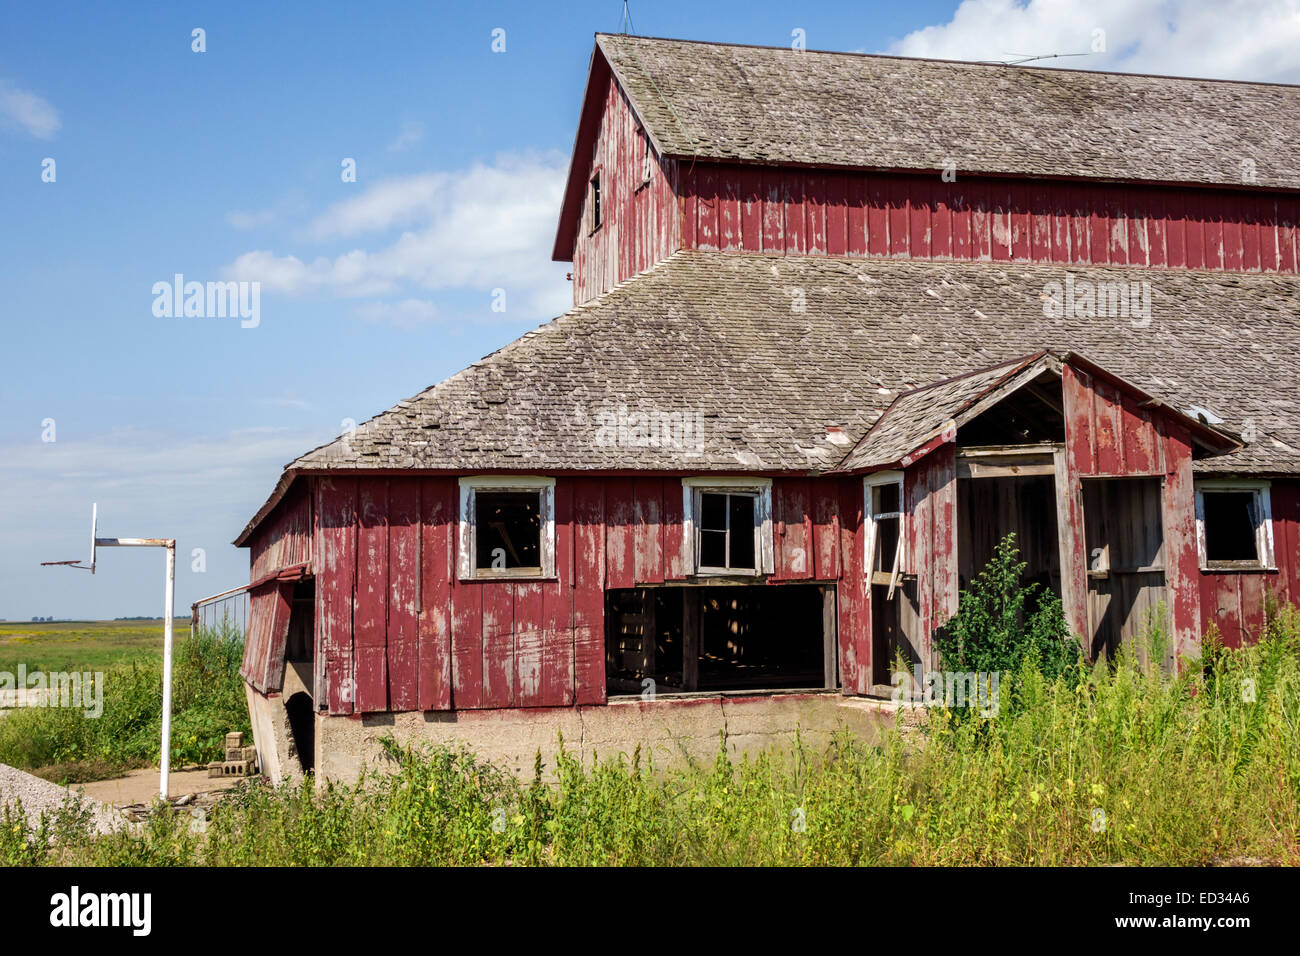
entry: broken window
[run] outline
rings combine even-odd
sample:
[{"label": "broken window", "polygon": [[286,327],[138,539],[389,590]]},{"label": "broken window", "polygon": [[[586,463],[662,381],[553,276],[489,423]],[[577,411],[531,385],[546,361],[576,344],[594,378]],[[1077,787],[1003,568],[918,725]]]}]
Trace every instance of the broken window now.
[{"label": "broken window", "polygon": [[477,494],[475,511],[476,535],[476,570],[496,570],[530,568],[540,573],[540,494],[535,492],[499,491],[485,492]]},{"label": "broken window", "polygon": [[643,150],[641,176],[641,186],[649,183],[653,175],[654,163],[653,155],[649,138],[643,131]]},{"label": "broken window", "polygon": [[1273,567],[1271,519],[1268,486],[1267,482],[1205,481],[1197,485],[1196,500],[1201,566],[1206,569],[1268,569]]},{"label": "broken window", "polygon": [[903,570],[904,547],[903,510],[903,478],[900,472],[881,472],[864,479],[866,539],[865,569],[870,582],[890,585],[890,598]]},{"label": "broken window", "polygon": [[551,577],[554,573],[553,479],[481,478],[461,480],[460,577],[466,578],[515,577]]},{"label": "broken window", "polygon": [[601,176],[600,172],[596,172],[590,180],[590,229],[594,232],[602,225],[602,209]]},{"label": "broken window", "polygon": [[692,531],[695,561],[694,566],[696,574],[731,574],[754,575],[772,572],[770,481],[716,483],[706,479],[685,479],[687,519]]},{"label": "broken window", "polygon": [[756,494],[750,493],[701,492],[700,520],[698,528],[700,567],[706,569],[755,571],[755,532]]}]

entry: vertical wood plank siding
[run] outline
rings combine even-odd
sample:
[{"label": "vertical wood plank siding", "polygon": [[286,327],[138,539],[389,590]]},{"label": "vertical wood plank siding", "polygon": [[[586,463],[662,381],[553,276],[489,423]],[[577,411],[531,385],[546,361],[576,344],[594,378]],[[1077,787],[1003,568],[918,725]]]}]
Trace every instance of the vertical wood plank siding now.
[{"label": "vertical wood plank siding", "polygon": [[[659,584],[684,578],[680,477],[652,476],[635,478],[564,478],[556,483],[556,578],[539,582],[455,580],[456,480],[448,477],[315,479],[317,653],[323,662],[330,713],[560,706],[605,702],[605,589]],[[1272,495],[1278,574],[1205,574],[1197,566],[1188,435],[1160,423],[1157,448],[1120,456],[1146,475],[1151,453],[1162,463],[1164,522],[1172,630],[1181,651],[1193,647],[1203,627],[1216,622],[1231,644],[1258,632],[1266,585],[1288,601],[1300,597],[1300,482],[1276,482]],[[790,477],[773,481],[774,586],[799,580],[836,583],[840,686],[848,694],[870,693],[872,678],[871,610],[864,573],[862,479]],[[957,597],[955,447],[949,443],[905,471],[905,499],[908,510],[907,568],[917,574],[921,651],[932,660],[929,635],[955,613]],[[1077,486],[1080,476],[1127,474],[1100,468],[1092,416],[1122,416],[1125,396],[1114,395],[1115,410],[1104,408],[1103,393],[1081,386],[1087,375],[1066,366],[1066,487]],[[277,651],[271,636],[281,630],[272,587],[255,607],[253,632],[267,633],[258,673],[265,673]],[[1063,572],[1083,578],[1086,572],[1081,545],[1071,547]],[[1063,531],[1082,541],[1082,511],[1066,508]],[[1068,607],[1073,629],[1083,634],[1082,608]],[[281,583],[284,610],[292,592]]]},{"label": "vertical wood plank siding", "polygon": [[[250,617],[241,672],[245,679],[260,691],[279,689],[283,668],[283,658],[293,583],[266,583],[250,595]],[[250,542],[250,581],[258,581],[285,569],[311,561],[313,550],[313,512],[311,496],[299,486],[269,515]]]},{"label": "vertical wood plank siding", "polygon": [[1227,645],[1237,647],[1259,638],[1264,623],[1266,599],[1270,591],[1279,602],[1300,604],[1300,480],[1273,480],[1270,491],[1276,572],[1241,572],[1199,571],[1201,626],[1204,631],[1215,625]]},{"label": "vertical wood plank siding", "polygon": [[681,247],[707,250],[843,256],[884,256],[1294,273],[1297,269],[1296,227],[1300,195],[1196,188],[1052,181],[1027,184],[1005,179],[959,178],[950,184],[934,176],[775,168],[760,172],[751,168],[701,162],[681,167]]},{"label": "vertical wood plank siding", "polygon": [[931,667],[939,664],[933,648],[932,634],[956,613],[958,601],[956,446],[950,442],[942,445],[904,473],[904,499],[909,518],[907,525],[908,568],[917,575],[917,599],[922,659]]},{"label": "vertical wood plank siding", "polygon": [[678,248],[771,254],[978,260],[1228,271],[1297,273],[1300,269],[1300,195],[1207,188],[1052,181],[1025,184],[1003,179],[960,178],[951,184],[931,176],[772,167],[765,169],[710,163],[656,159],[651,183],[640,186],[639,125],[620,92],[612,84],[591,168],[602,170],[604,224],[592,234],[584,217],[573,252],[575,304],[585,302],[671,255]]},{"label": "vertical wood plank siding", "polygon": [[[1171,637],[1178,655],[1193,653],[1199,639],[1201,620],[1190,435],[1180,426],[1143,408],[1133,395],[1122,394],[1118,388],[1068,364],[1063,368],[1063,390],[1066,442],[1067,486],[1072,488],[1080,478],[1157,476],[1163,478],[1162,499],[1165,575],[1169,604]],[[1076,633],[1088,635],[1086,614],[1080,606],[1066,607],[1067,619]],[[1083,513],[1072,505],[1064,514],[1076,524],[1066,532],[1077,542],[1082,536]],[[1072,572],[1078,577],[1082,569],[1075,567]]]},{"label": "vertical wood plank siding", "polygon": [[[574,304],[589,300],[664,259],[681,246],[681,223],[676,200],[677,163],[653,156],[650,181],[643,181],[644,133],[623,92],[612,79],[605,86],[605,104],[587,176],[600,169],[602,222],[598,229],[591,230],[589,189],[581,210],[573,256]],[[739,239],[739,230],[732,221],[727,226]],[[710,219],[710,229],[717,230],[717,218]]]},{"label": "vertical wood plank siding", "polygon": [[[676,476],[558,478],[555,491],[556,577],[548,581],[456,581],[457,484],[451,477],[367,478],[316,478],[315,498],[320,516],[316,576],[317,648],[325,663],[330,713],[562,706],[605,702],[605,590],[663,583],[685,579],[681,478]],[[871,684],[869,613],[862,573],[862,487],[860,478],[776,478],[773,484],[776,585],[788,581],[839,581],[839,608],[846,693],[865,693]]]}]

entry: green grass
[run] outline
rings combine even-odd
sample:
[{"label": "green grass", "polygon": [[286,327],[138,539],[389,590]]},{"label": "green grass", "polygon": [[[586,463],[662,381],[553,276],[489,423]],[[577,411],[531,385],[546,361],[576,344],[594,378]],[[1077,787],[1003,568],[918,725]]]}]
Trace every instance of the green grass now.
[{"label": "green grass", "polygon": [[[18,664],[24,664],[28,671],[94,671],[134,660],[161,658],[163,646],[163,620],[149,621],[23,622],[0,622],[0,670],[16,673]],[[188,619],[181,619],[176,625],[176,635],[188,634]]]},{"label": "green grass", "polygon": [[1004,702],[995,718],[932,709],[923,731],[890,736],[878,747],[842,735],[824,752],[769,753],[735,763],[721,750],[714,764],[662,772],[633,755],[585,766],[560,747],[549,775],[525,782],[461,749],[411,750],[387,742],[392,771],[351,785],[245,786],[215,807],[204,832],[194,832],[188,814],[162,812],[141,831],[91,839],[71,811],[33,828],[11,814],[0,827],[0,863],[123,865],[772,865],[781,864],[990,865],[1196,865],[1246,860],[1300,864],[1300,612],[1289,607],[1273,616],[1258,646],[1232,651],[1209,639],[1202,664],[1174,678],[1146,670],[1133,655],[1049,681],[1030,665],[1000,684]]},{"label": "green grass", "polygon": [[[161,725],[162,667],[160,654],[106,666],[103,679],[103,715],[88,717],[84,708],[58,707],[16,708],[0,718],[0,761],[61,783],[113,776],[128,768],[159,764]],[[191,639],[186,631],[178,634],[174,649],[173,678],[172,767],[201,763],[222,757],[225,733],[232,730],[251,732],[240,670],[244,643],[238,632],[201,630]]]}]

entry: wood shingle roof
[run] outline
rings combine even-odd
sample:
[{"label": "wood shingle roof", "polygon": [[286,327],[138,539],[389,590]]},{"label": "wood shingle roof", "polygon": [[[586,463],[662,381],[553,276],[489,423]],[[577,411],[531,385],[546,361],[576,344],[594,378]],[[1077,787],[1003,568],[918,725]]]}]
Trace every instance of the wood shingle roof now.
[{"label": "wood shingle roof", "polygon": [[720,44],[598,33],[596,41],[662,155],[760,163],[910,170],[940,170],[951,160],[960,173],[1283,188],[1300,189],[1300,169],[1294,161],[1295,144],[1300,141],[1300,86],[1138,75]]},{"label": "wood shingle roof", "polygon": [[[1197,462],[1200,470],[1300,473],[1300,279],[1288,276],[946,261],[769,256],[683,251],[596,300],[580,306],[291,464],[293,469],[606,470],[819,472],[833,469],[901,392],[1048,348],[1082,355],[1177,409],[1206,408],[1225,420],[1221,428],[1249,439],[1241,452]],[[1050,317],[1043,306],[1051,283],[1061,283],[1068,272],[1075,282],[1150,283],[1150,318]]]}]

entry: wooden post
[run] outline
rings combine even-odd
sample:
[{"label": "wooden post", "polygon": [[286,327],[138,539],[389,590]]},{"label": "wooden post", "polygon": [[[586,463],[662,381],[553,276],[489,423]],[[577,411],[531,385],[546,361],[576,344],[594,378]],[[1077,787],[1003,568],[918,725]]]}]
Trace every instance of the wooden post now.
[{"label": "wooden post", "polygon": [[1087,655],[1091,657],[1092,634],[1089,630],[1087,607],[1088,584],[1082,489],[1068,452],[1061,448],[1054,454],[1057,529],[1058,533],[1062,604],[1067,624],[1074,635],[1078,636]]},{"label": "wooden post", "polygon": [[838,643],[837,626],[836,585],[823,585],[821,589],[823,598],[824,688],[833,690],[838,686],[837,671]]},{"label": "wooden post", "polygon": [[642,588],[642,600],[641,671],[643,677],[654,677],[656,673],[656,650],[657,636],[656,613],[656,595],[654,589],[648,588]]},{"label": "wooden post", "polygon": [[700,589],[686,586],[683,590],[683,624],[682,628],[683,640],[683,689],[687,691],[698,690],[699,668]]}]

